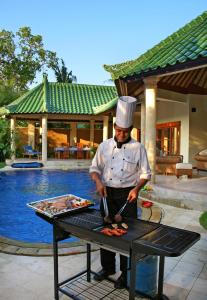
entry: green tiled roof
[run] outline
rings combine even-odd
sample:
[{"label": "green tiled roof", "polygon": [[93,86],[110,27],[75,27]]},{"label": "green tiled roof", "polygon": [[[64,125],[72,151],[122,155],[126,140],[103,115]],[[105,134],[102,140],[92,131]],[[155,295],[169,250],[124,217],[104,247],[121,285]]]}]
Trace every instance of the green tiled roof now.
[{"label": "green tiled roof", "polygon": [[182,28],[165,39],[142,55],[137,58],[138,59],[128,61],[120,64],[112,65],[104,65],[105,70],[111,73],[113,79],[123,78],[129,76],[140,75],[138,74],[163,68],[186,62],[195,60],[201,57],[207,57],[207,10],[204,13],[196,18]]},{"label": "green tiled roof", "polygon": [[60,83],[51,83],[45,78],[42,84],[39,85],[22,96],[10,104],[6,106],[8,113],[22,114],[27,113],[47,113],[70,114],[98,114],[107,110],[115,106],[118,98],[117,92],[115,86],[108,86],[90,85],[82,84]]}]

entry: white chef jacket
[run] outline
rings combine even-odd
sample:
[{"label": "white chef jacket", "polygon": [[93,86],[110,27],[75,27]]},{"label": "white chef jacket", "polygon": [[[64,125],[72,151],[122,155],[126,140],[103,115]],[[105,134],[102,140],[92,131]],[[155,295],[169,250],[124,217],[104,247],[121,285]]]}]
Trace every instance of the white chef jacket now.
[{"label": "white chef jacket", "polygon": [[151,173],[145,148],[142,144],[133,139],[132,139],[127,143],[122,145],[120,149],[116,147],[116,141],[112,138],[105,141],[100,144],[92,161],[89,171],[90,173],[95,172],[99,174],[102,178],[104,185],[111,187],[117,188],[121,188],[134,186],[138,183],[140,179],[151,179]]}]

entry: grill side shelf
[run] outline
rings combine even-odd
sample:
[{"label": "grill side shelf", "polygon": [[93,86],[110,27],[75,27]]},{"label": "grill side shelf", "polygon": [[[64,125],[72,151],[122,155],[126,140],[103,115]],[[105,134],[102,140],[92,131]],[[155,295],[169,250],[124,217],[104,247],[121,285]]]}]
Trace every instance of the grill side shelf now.
[{"label": "grill side shelf", "polygon": [[164,225],[162,225],[150,233],[137,240],[133,241],[133,248],[137,250],[137,251],[141,251],[147,254],[157,255],[172,256],[179,256],[187,250],[200,239],[200,234],[193,232]]}]

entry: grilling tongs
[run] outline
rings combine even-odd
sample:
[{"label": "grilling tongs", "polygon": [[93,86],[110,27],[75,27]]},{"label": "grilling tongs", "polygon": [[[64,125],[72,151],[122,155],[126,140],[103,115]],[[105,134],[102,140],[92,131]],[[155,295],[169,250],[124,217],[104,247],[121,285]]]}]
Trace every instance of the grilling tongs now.
[{"label": "grilling tongs", "polygon": [[108,207],[106,197],[104,197],[102,198],[103,202],[103,204],[105,216],[106,217],[110,216],[109,215]]},{"label": "grilling tongs", "polygon": [[106,197],[103,197],[102,200],[103,200],[104,214],[105,214],[104,221],[106,223],[112,223],[111,218],[110,220],[108,206]]},{"label": "grilling tongs", "polygon": [[118,212],[117,215],[121,215],[124,210],[126,206],[129,202],[127,199],[125,203]]}]

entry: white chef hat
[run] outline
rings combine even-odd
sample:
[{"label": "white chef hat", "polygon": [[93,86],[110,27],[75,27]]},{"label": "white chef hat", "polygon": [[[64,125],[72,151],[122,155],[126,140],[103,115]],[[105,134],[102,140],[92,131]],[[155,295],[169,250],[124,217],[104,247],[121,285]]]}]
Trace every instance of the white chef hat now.
[{"label": "white chef hat", "polygon": [[133,115],[136,109],[136,105],[137,99],[133,97],[129,96],[123,96],[118,99],[116,113],[116,125],[122,128],[128,128],[132,126],[133,122]]}]

